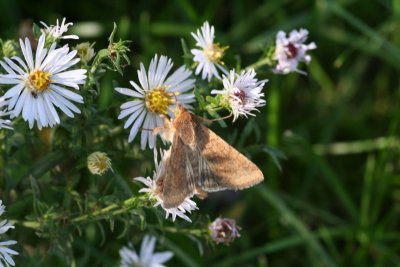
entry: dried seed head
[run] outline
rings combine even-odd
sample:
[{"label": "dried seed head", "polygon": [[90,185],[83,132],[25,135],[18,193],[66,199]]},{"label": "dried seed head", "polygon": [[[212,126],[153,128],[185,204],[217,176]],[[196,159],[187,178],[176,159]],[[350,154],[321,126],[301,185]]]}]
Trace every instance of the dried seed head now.
[{"label": "dried seed head", "polygon": [[97,151],[89,155],[87,159],[87,166],[90,172],[95,175],[103,175],[107,170],[112,169],[111,166],[111,161],[108,157],[106,153]]}]

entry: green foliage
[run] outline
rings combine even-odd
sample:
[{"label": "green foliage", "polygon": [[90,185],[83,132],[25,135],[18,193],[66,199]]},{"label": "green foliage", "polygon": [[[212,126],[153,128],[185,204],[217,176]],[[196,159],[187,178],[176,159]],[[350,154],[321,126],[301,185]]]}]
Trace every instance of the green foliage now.
[{"label": "green foliage", "polygon": [[[87,89],[80,92],[85,98],[82,114],[72,119],[62,118],[62,124],[52,129],[30,130],[21,117],[14,120],[14,131],[0,131],[0,197],[7,206],[5,217],[15,223],[15,229],[6,233],[10,238],[19,241],[15,248],[20,254],[14,258],[18,266],[118,266],[119,259],[118,250],[131,241],[137,249],[144,234],[149,233],[159,237],[158,250],[172,250],[176,256],[166,266],[396,266],[400,264],[399,248],[400,153],[399,146],[400,100],[398,74],[400,68],[399,7],[398,1],[266,1],[152,1],[81,2],[67,5],[61,1],[22,1],[1,2],[1,55],[5,56],[6,41],[23,29],[25,18],[48,22],[65,16],[74,22],[73,33],[80,35],[80,41],[89,41],[98,52],[93,60],[81,67],[88,70]],[[154,54],[168,55],[175,63],[174,68],[183,64],[194,68],[190,49],[196,44],[190,34],[200,26],[205,19],[216,27],[217,41],[230,47],[226,52],[226,64],[240,68],[256,67],[259,79],[270,79],[265,88],[267,104],[252,120],[240,119],[233,123],[221,121],[208,126],[254,161],[262,170],[266,178],[262,184],[244,191],[215,193],[199,203],[199,210],[190,216],[193,222],[164,220],[164,211],[152,207],[154,203],[138,192],[139,184],[131,182],[133,177],[151,175],[154,167],[151,151],[141,151],[138,142],[127,144],[127,132],[117,118],[122,98],[113,92],[116,85],[127,85],[129,80],[137,80],[136,72],[140,62],[148,63]],[[309,75],[290,74],[286,76],[273,74],[269,68],[271,52],[269,48],[279,30],[286,30],[306,28],[318,47],[309,66],[301,66]],[[207,237],[207,222],[221,215],[235,218],[242,228],[241,237],[228,247],[211,245]],[[210,96],[201,81],[195,91],[199,114],[214,118],[226,115],[222,109],[220,96]],[[94,176],[86,169],[86,156],[95,151],[105,151],[112,160],[113,170],[102,176]],[[95,23],[92,36],[78,31],[89,21]],[[7,46],[20,47],[14,41]],[[1,96],[6,89],[0,88]],[[33,35],[41,34],[35,29]]]}]

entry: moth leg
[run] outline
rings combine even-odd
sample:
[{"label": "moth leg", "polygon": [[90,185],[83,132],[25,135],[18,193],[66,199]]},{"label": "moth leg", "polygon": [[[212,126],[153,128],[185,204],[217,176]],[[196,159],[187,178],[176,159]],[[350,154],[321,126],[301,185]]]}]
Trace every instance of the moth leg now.
[{"label": "moth leg", "polygon": [[208,193],[202,189],[198,184],[197,186],[196,184],[194,193],[198,198],[203,199],[205,199],[208,195]]},{"label": "moth leg", "polygon": [[162,139],[171,143],[172,143],[174,136],[174,134],[175,132],[173,128],[170,120],[166,118],[164,118],[164,126],[159,126],[154,128],[152,132],[153,135],[160,135]]}]

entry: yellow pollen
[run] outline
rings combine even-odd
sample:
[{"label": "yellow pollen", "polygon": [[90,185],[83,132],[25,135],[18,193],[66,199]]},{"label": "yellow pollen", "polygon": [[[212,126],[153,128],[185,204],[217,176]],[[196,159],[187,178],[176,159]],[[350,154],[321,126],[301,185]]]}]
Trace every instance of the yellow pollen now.
[{"label": "yellow pollen", "polygon": [[220,63],[223,56],[224,56],[225,50],[229,49],[228,48],[228,46],[224,47],[220,47],[219,44],[213,44],[207,47],[206,47],[204,51],[207,58],[211,61],[216,63]]},{"label": "yellow pollen", "polygon": [[28,78],[30,87],[32,91],[36,93],[40,93],[47,89],[50,83],[50,80],[51,74],[43,71],[37,70],[35,70],[30,73]]},{"label": "yellow pollen", "polygon": [[165,86],[163,87],[157,87],[151,90],[145,97],[145,102],[146,106],[149,111],[154,113],[167,115],[168,108],[173,102],[172,96],[175,94],[166,92],[166,88]]}]

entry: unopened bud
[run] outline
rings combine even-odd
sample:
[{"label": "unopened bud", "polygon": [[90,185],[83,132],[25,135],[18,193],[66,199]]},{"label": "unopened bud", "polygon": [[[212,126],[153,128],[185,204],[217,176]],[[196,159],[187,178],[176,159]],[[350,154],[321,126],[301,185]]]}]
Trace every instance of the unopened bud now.
[{"label": "unopened bud", "polygon": [[238,225],[237,227],[235,220],[226,218],[218,218],[212,222],[209,226],[210,234],[211,238],[218,244],[223,243],[228,246],[231,242],[233,242],[235,238],[240,237],[239,230],[241,229]]},{"label": "unopened bud", "polygon": [[77,53],[81,60],[81,62],[86,64],[87,63],[94,57],[95,53],[94,49],[93,48],[93,43],[92,45],[88,42],[84,42],[79,44],[75,47],[75,50],[77,50]]},{"label": "unopened bud", "polygon": [[19,46],[17,42],[13,40],[8,40],[4,42],[2,46],[2,51],[1,51],[3,56],[9,58],[17,55],[19,50]]}]

